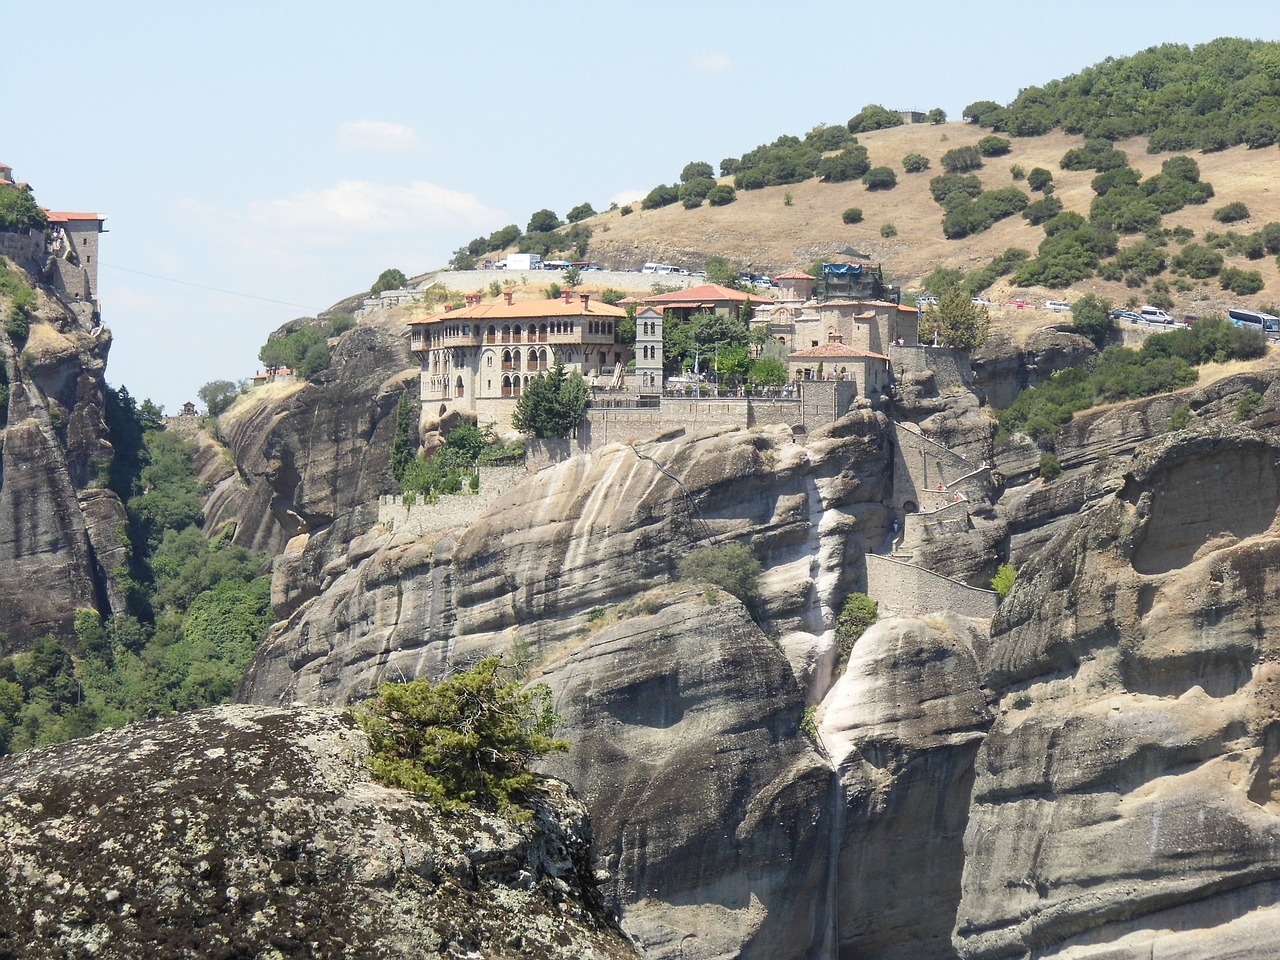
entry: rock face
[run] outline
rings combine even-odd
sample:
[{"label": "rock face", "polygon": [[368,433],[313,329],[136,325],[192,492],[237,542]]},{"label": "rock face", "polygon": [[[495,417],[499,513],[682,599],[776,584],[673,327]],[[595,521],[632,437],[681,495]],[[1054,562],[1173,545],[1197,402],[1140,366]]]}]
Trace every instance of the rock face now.
[{"label": "rock face", "polygon": [[6,413],[0,423],[0,655],[27,649],[34,639],[48,633],[70,638],[76,608],[87,608],[107,613],[123,611],[123,601],[111,588],[107,575],[121,559],[124,509],[116,495],[94,487],[98,466],[109,461],[111,451],[103,421],[105,391],[104,370],[111,334],[41,295],[38,321],[32,323],[26,342],[16,343],[0,328],[0,357],[9,387]]},{"label": "rock face", "polygon": [[328,555],[323,540],[277,567],[277,595],[317,595],[270,632],[243,685],[241,697],[259,703],[339,703],[368,694],[381,679],[435,674],[455,660],[528,643],[539,654],[582,633],[592,612],[673,580],[680,559],[696,546],[713,542],[748,541],[764,566],[763,603],[803,684],[825,679],[822,634],[846,592],[859,588],[862,554],[888,536],[889,440],[883,417],[866,410],[814,433],[807,444],[795,443],[788,430],[678,438],[638,447],[615,446],[559,464],[534,476],[463,531],[420,541],[375,531],[354,540],[345,554]]},{"label": "rock face", "polygon": [[828,936],[830,905],[825,895],[830,874],[831,772],[799,729],[806,699],[783,653],[765,637],[736,599],[717,590],[680,587],[651,591],[634,600],[620,617],[555,652],[540,666],[541,679],[551,686],[574,748],[548,768],[578,786],[595,818],[602,860],[615,878],[608,891],[628,930],[650,958],[774,957],[816,955]]},{"label": "rock face", "polygon": [[368,742],[346,717],[331,711],[225,707],[134,726],[69,745],[38,750],[0,760],[0,954],[23,958],[183,956],[448,957],[622,958],[636,955],[602,910],[594,885],[589,830],[582,806],[552,780],[527,826],[481,815],[443,816],[411,795],[372,783],[362,761]]},{"label": "rock face", "polygon": [[1109,492],[1067,525],[1026,567],[997,618],[985,675],[998,704],[996,720],[978,753],[954,943],[963,958],[1094,957],[1122,960],[1167,956],[1271,957],[1280,927],[1280,768],[1277,752],[1280,564],[1276,517],[1280,501],[1280,443],[1257,434],[1232,429],[1175,435],[1142,448],[1128,469],[1111,475]]},{"label": "rock face", "polygon": [[[407,336],[362,325],[345,333],[335,345],[331,366],[312,383],[299,383],[282,395],[265,389],[239,401],[220,421],[219,428],[237,463],[236,473],[221,480],[206,501],[206,526],[215,530],[234,522],[236,543],[251,549],[279,554],[291,538],[321,530],[396,487],[391,475],[391,448],[395,433],[395,409],[402,389],[416,397],[416,369],[408,350]],[[343,542],[363,531],[348,530]]]}]

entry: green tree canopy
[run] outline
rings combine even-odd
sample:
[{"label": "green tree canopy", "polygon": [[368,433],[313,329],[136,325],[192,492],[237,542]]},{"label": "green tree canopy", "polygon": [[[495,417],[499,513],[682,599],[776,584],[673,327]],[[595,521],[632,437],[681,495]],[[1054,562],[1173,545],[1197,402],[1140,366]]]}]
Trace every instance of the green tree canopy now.
[{"label": "green tree canopy", "polygon": [[564,224],[552,210],[544,208],[532,214],[526,229],[527,234],[543,233],[555,230]]},{"label": "green tree canopy", "polygon": [[854,134],[898,126],[904,123],[902,116],[897,112],[886,108],[878,104],[868,104],[848,121],[847,126],[849,132]]},{"label": "green tree canopy", "polygon": [[697,179],[715,178],[715,173],[710,163],[703,162],[689,162],[683,169],[680,176],[680,183],[688,183]]},{"label": "green tree canopy", "polygon": [[552,368],[547,374],[530,379],[526,384],[513,412],[512,423],[517,431],[539,438],[562,438],[570,436],[580,424],[585,413],[588,389],[585,381],[576,370],[566,374],[562,361],[558,356]]},{"label": "green tree canopy", "polygon": [[370,296],[376,296],[385,291],[403,288],[407,282],[407,278],[401,270],[394,268],[389,268],[381,273],[370,289]]},{"label": "green tree canopy", "polygon": [[474,807],[492,810],[523,820],[530,814],[518,808],[536,783],[529,766],[543,755],[568,750],[569,743],[552,735],[558,718],[552,708],[550,691],[544,684],[527,691],[500,674],[501,659],[490,656],[465,671],[435,683],[427,679],[379,686],[378,697],[353,711],[358,722],[369,738],[372,754],[368,764],[377,778],[386,784],[419,793],[446,812]]},{"label": "green tree canopy", "polygon": [[566,220],[570,223],[576,223],[580,221],[596,215],[596,212],[590,203],[585,202],[570,209],[566,215]]},{"label": "green tree canopy", "polygon": [[205,405],[208,414],[215,417],[221,415],[232,403],[241,391],[239,385],[231,381],[225,380],[211,381],[200,387],[196,394]]},{"label": "green tree canopy", "polygon": [[986,307],[973,304],[970,296],[962,285],[957,284],[941,296],[939,302],[927,308],[921,321],[920,336],[922,341],[932,340],[936,334],[940,345],[961,348],[973,348],[985,342],[989,326],[989,315]]},{"label": "green tree canopy", "polygon": [[1080,297],[1072,306],[1073,325],[1080,334],[1088,338],[1101,349],[1116,325],[1110,314],[1112,307],[1111,301],[1097,296],[1090,292]]}]

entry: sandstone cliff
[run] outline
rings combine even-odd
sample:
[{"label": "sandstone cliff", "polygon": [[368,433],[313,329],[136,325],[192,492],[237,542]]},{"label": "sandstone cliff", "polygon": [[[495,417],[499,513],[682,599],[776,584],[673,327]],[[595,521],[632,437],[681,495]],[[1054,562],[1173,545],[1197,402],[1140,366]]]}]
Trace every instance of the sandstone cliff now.
[{"label": "sandstone cliff", "polygon": [[582,805],[555,781],[546,781],[529,825],[473,814],[444,817],[417,798],[372,782],[363,762],[368,742],[347,718],[333,711],[225,707],[138,725],[68,745],[36,750],[0,762],[0,955],[25,958],[182,956],[442,958],[446,957],[621,958],[636,955],[605,913],[596,891],[589,828]]},{"label": "sandstone cliff", "polygon": [[395,430],[395,408],[401,392],[407,388],[416,399],[416,372],[404,333],[360,325],[335,341],[331,366],[312,381],[256,389],[238,400],[218,422],[222,440],[232,452],[237,469],[214,487],[206,502],[206,530],[215,531],[234,523],[237,545],[277,554],[291,537],[324,529],[340,519],[343,544],[363,531],[371,518],[357,510],[394,489],[389,457]]},{"label": "sandstone cliff", "polygon": [[99,467],[111,459],[103,420],[106,359],[111,340],[108,330],[38,290],[37,316],[26,339],[17,343],[0,327],[0,359],[8,386],[7,408],[0,418],[0,654],[26,649],[34,638],[50,633],[69,638],[76,608],[89,608],[105,613],[123,610],[123,603],[107,576],[123,559],[124,509],[116,494],[95,487]]},{"label": "sandstone cliff", "polygon": [[997,620],[984,674],[997,700],[996,720],[978,754],[954,944],[964,957],[1102,957],[1117,960],[1170,956],[1271,957],[1280,923],[1276,885],[1280,870],[1280,822],[1276,794],[1277,651],[1272,636],[1280,625],[1276,515],[1280,502],[1280,445],[1272,438],[1235,429],[1180,433],[1142,448],[1132,463],[1105,476],[1106,494],[1074,519],[1027,565]]}]

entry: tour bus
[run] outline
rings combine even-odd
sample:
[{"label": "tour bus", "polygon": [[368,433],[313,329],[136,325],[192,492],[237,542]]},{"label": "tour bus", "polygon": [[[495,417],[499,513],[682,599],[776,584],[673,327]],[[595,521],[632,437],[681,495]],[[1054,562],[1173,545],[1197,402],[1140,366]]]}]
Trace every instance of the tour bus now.
[{"label": "tour bus", "polygon": [[1265,333],[1269,337],[1280,337],[1280,318],[1259,311],[1236,308],[1228,309],[1228,317],[1235,326],[1258,330]]}]

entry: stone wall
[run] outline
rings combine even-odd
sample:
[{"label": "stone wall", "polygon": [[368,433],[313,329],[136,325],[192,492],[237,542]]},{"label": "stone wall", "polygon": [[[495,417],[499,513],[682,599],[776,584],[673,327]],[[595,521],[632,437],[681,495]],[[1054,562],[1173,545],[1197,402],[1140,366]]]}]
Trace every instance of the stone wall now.
[{"label": "stone wall", "polygon": [[[893,430],[895,445],[894,480],[894,507],[909,513],[919,510],[928,511],[938,509],[955,496],[957,482],[971,477],[979,472],[979,467],[943,445],[924,436],[906,424],[894,423]],[[988,485],[989,479],[984,476],[981,481],[974,480],[975,487]],[[915,504],[915,510],[905,509],[906,504]]]},{"label": "stone wall", "polygon": [[878,603],[881,615],[889,613],[924,616],[949,611],[968,617],[987,618],[994,616],[999,601],[994,591],[979,589],[906,562],[869,553],[865,558],[868,595]]},{"label": "stone wall", "polygon": [[45,240],[43,231],[36,230],[28,234],[12,232],[0,232],[0,255],[26,268],[38,268],[45,249]]},{"label": "stone wall", "polygon": [[401,495],[385,495],[379,498],[378,522],[394,532],[406,532],[418,536],[472,524],[489,506],[530,475],[524,466],[479,467],[480,485],[476,493],[466,492],[439,496],[434,504],[419,500],[407,508]]}]

